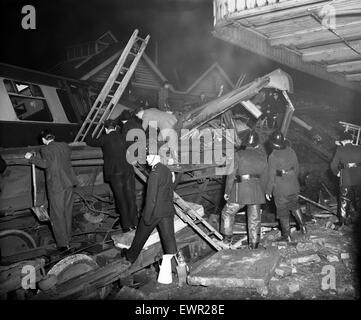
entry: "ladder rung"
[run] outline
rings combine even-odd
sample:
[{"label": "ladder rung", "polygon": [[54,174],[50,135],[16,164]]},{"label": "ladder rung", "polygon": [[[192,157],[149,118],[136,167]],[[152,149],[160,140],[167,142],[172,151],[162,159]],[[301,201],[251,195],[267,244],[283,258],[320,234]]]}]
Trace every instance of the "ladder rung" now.
[{"label": "ladder rung", "polygon": [[86,120],[85,123],[91,123],[97,125],[99,122],[94,121],[90,120]]},{"label": "ladder rung", "polygon": [[[115,81],[120,72],[123,78],[128,71],[132,75],[139,60],[144,51],[149,39],[149,35],[144,39],[137,36],[137,33],[133,32],[133,37],[129,40],[125,50],[123,51],[116,64],[93,105],[87,117],[74,140],[75,141],[79,141],[79,137],[86,137],[90,129],[90,134],[93,129],[93,134],[97,131],[102,132],[98,130],[101,124],[101,120],[105,118],[106,112],[111,112],[116,104],[112,100],[116,98],[119,99],[129,81],[130,77],[126,76],[123,80]],[[131,61],[131,65],[126,68],[123,64],[127,62],[127,57],[129,62]],[[96,125],[95,129],[91,128],[92,125]],[[114,84],[118,85],[118,88],[114,89],[115,88]]]}]

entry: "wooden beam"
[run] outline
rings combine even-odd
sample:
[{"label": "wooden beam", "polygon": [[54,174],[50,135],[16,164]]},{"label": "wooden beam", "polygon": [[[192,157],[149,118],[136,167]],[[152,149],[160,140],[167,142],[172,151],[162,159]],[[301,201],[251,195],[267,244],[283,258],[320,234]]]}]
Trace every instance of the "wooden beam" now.
[{"label": "wooden beam", "polygon": [[277,3],[276,4],[263,7],[257,7],[253,9],[246,10],[228,13],[222,17],[218,17],[216,20],[216,25],[217,27],[228,24],[230,20],[237,20],[241,23],[249,24],[254,25],[264,25],[274,21],[288,19],[303,15],[309,10],[315,9],[329,2],[329,0],[293,0],[289,1],[285,1]]},{"label": "wooden beam", "polygon": [[117,52],[107,59],[93,69],[91,70],[86,74],[81,77],[81,80],[87,80],[105,67],[112,62],[121,55],[121,51],[119,51]]},{"label": "wooden beam", "polygon": [[318,22],[313,18],[309,15],[288,19],[280,21],[273,21],[265,25],[259,26],[253,26],[254,30],[271,38],[285,37],[290,35],[295,34],[302,32],[307,29],[308,30],[321,30],[322,28]]},{"label": "wooden beam", "polygon": [[361,59],[359,60],[351,61],[333,64],[327,66],[327,71],[330,72],[344,72],[349,73],[361,71]]},{"label": "wooden beam", "polygon": [[301,50],[303,60],[307,62],[312,61],[343,61],[352,59],[361,58],[361,39],[356,41],[350,41],[349,43],[351,47],[355,50],[360,52],[360,54],[358,54],[349,47],[343,42],[339,43],[322,46],[314,47],[306,49]]},{"label": "wooden beam", "polygon": [[[255,30],[255,31],[265,35],[270,38],[279,38],[286,37],[294,35],[301,35],[306,34],[312,32],[326,30],[325,26],[308,13],[302,16],[284,20],[280,21],[273,21],[265,25],[259,26],[248,26]],[[337,18],[336,22],[336,28],[346,26],[355,22],[356,18],[353,16],[350,17],[350,16]]]},{"label": "wooden beam", "polygon": [[[324,44],[330,41],[338,41],[340,40],[337,36],[332,33],[324,26],[321,24],[319,28],[303,29],[297,32],[278,37],[269,38],[270,46],[292,46],[296,47],[301,46],[312,46]],[[361,33],[361,19],[356,19],[351,23],[343,25],[337,25],[336,31],[338,34],[346,39],[351,39],[356,37],[360,37]]]},{"label": "wooden beam", "polygon": [[298,70],[312,75],[350,89],[356,90],[361,92],[360,86],[350,82],[346,81],[342,75],[327,72],[326,68],[322,65],[310,62],[311,63],[305,63],[300,55],[293,51],[287,48],[282,48],[272,47],[268,42],[266,38],[250,30],[241,26],[236,27],[234,26],[227,26],[229,27],[215,28],[213,35],[216,37],[266,57],[277,62]]},{"label": "wooden beam", "polygon": [[361,73],[358,73],[354,74],[348,74],[346,75],[346,79],[350,80],[351,81],[361,81]]}]

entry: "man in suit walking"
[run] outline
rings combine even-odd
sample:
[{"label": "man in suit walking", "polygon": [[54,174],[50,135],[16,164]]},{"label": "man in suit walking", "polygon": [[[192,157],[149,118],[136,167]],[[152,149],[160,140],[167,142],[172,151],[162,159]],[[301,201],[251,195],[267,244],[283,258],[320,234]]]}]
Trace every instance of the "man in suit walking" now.
[{"label": "man in suit walking", "polygon": [[86,143],[90,146],[97,147],[101,147],[103,152],[104,166],[104,180],[109,182],[115,199],[116,207],[120,214],[120,223],[124,231],[129,231],[135,229],[138,223],[135,192],[135,176],[133,166],[129,164],[126,158],[126,153],[127,149],[125,140],[120,131],[116,129],[117,123],[115,120],[109,119],[104,122],[105,134],[101,135],[98,139],[87,138]]},{"label": "man in suit walking", "polygon": [[302,233],[306,235],[307,231],[305,226],[300,208],[298,202],[298,195],[300,191],[300,187],[298,179],[299,171],[299,164],[297,156],[295,152],[287,143],[282,133],[277,130],[271,136],[269,140],[270,145],[273,150],[268,159],[268,166],[269,170],[268,175],[268,181],[266,189],[266,197],[269,201],[273,195],[277,211],[277,217],[280,221],[282,236],[277,240],[291,242],[289,220],[291,212],[300,228]]},{"label": "man in suit walking", "polygon": [[69,250],[69,244],[71,239],[72,219],[73,197],[73,187],[78,184],[76,176],[71,165],[71,150],[65,142],[56,142],[54,134],[49,130],[43,130],[40,135],[45,146],[40,149],[41,157],[32,155],[34,153],[26,153],[25,158],[39,167],[45,169],[47,190],[48,194],[51,223],[57,245],[60,250]]},{"label": "man in suit walking", "polygon": [[261,225],[261,212],[260,210],[261,204],[265,203],[265,188],[267,177],[267,169],[268,169],[266,153],[261,148],[258,134],[254,131],[250,131],[245,141],[244,146],[246,148],[235,153],[234,169],[232,173],[227,176],[225,191],[224,197],[227,203],[221,214],[222,222],[221,232],[225,235],[225,242],[230,242],[233,232],[233,226],[236,214],[243,206],[247,205],[247,220],[249,248],[256,249],[259,244],[259,237]]},{"label": "man in suit walking", "polygon": [[339,218],[338,227],[340,227],[344,224],[348,224],[350,215],[350,205],[352,200],[355,210],[361,211],[360,203],[361,173],[361,146],[352,144],[353,138],[351,134],[347,132],[343,132],[338,142],[339,146],[337,148],[331,164],[330,164],[332,172],[340,178],[339,185],[339,192],[338,215]]},{"label": "man in suit walking", "polygon": [[131,247],[127,250],[122,250],[121,255],[126,257],[126,259],[132,263],[135,262],[152,231],[157,227],[158,229],[164,252],[163,258],[163,262],[169,265],[171,259],[177,252],[177,248],[174,230],[174,220],[175,210],[173,202],[173,179],[170,170],[160,162],[160,156],[155,152],[154,154],[148,151],[147,158],[148,163],[152,168],[148,180],[145,206],[134,237]]}]

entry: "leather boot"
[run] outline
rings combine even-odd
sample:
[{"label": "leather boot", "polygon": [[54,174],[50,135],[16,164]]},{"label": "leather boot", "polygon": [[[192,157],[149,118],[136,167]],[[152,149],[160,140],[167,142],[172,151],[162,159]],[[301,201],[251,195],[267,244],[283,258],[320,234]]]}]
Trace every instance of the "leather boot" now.
[{"label": "leather boot", "polygon": [[233,227],[235,219],[235,216],[240,207],[240,205],[236,203],[227,203],[223,209],[221,215],[221,226],[220,230],[221,232],[224,236],[224,242],[229,244],[233,234]]},{"label": "leather boot", "polygon": [[283,217],[281,218],[280,219],[281,233],[281,237],[276,240],[278,242],[291,242],[290,231],[289,217]]},{"label": "leather boot", "polygon": [[307,233],[307,229],[304,223],[301,210],[299,209],[297,209],[292,211],[292,215],[293,215],[296,221],[299,226],[302,233],[302,234],[306,234]]},{"label": "leather boot", "polygon": [[335,224],[337,228],[339,228],[345,224],[346,224],[349,213],[350,203],[349,195],[350,191],[350,187],[340,187],[339,203],[338,212],[338,216],[339,222]]},{"label": "leather boot", "polygon": [[248,232],[249,248],[252,249],[257,249],[259,244],[259,235],[261,226],[261,222],[260,205],[248,205],[247,208],[248,228]]}]

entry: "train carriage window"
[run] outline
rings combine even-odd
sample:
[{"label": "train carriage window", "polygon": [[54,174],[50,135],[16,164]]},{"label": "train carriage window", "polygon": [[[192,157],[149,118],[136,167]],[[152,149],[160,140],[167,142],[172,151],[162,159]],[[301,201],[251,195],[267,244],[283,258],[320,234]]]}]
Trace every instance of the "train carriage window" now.
[{"label": "train carriage window", "polygon": [[77,123],[78,121],[74,110],[68,94],[66,90],[60,89],[56,89],[57,93],[65,112],[69,122],[73,123]]},{"label": "train carriage window", "polygon": [[47,102],[39,86],[32,84],[5,79],[4,83],[10,99],[16,114],[19,120],[32,121],[37,121],[52,122],[53,120],[52,116],[48,107]]}]

